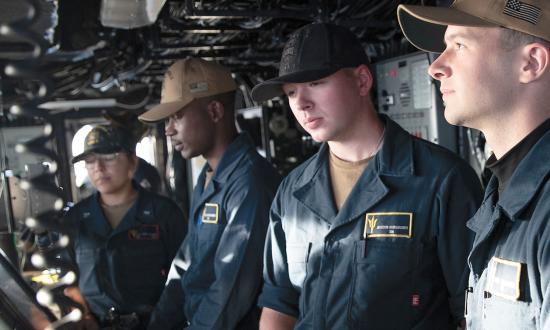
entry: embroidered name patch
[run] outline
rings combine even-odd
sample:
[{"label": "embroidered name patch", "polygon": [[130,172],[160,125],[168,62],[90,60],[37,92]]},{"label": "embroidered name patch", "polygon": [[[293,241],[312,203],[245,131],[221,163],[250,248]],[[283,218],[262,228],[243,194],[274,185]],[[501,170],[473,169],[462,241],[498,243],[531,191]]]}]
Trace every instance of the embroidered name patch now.
[{"label": "embroidered name patch", "polygon": [[212,203],[205,203],[205,205],[203,209],[202,218],[202,223],[218,224],[218,211],[219,207],[218,204]]},{"label": "embroidered name patch", "polygon": [[156,240],[160,239],[160,229],[159,225],[154,224],[156,225],[142,225],[136,228],[130,229],[128,232],[128,238],[131,240]]},{"label": "embroidered name patch", "polygon": [[381,212],[379,213],[367,213],[365,217],[365,223],[364,227],[363,238],[397,237],[408,238],[412,238],[413,214],[409,212]]},{"label": "embroidered name patch", "polygon": [[491,294],[515,301],[519,299],[520,295],[521,265],[521,263],[507,260],[495,257],[492,257],[489,266],[487,277],[487,282],[486,291],[490,292]]}]

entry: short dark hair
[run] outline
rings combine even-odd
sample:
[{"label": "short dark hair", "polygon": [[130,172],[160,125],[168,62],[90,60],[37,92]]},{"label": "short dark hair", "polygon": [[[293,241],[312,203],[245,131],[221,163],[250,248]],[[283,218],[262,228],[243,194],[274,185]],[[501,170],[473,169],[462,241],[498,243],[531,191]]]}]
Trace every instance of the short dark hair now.
[{"label": "short dark hair", "polygon": [[132,160],[135,155],[137,158],[137,154],[135,152],[131,152],[126,150],[123,150],[119,153],[124,153],[128,158],[128,159]]},{"label": "short dark hair", "polygon": [[224,93],[215,95],[202,98],[201,97],[201,101],[205,103],[202,104],[208,104],[213,101],[217,101],[221,103],[224,107],[224,109],[231,111],[234,111],[235,103],[236,92],[234,91]]},{"label": "short dark hair", "polygon": [[550,50],[550,42],[546,40],[539,37],[515,30],[510,29],[506,28],[501,28],[502,33],[500,39],[502,48],[506,50],[510,50],[516,47],[533,43],[539,43],[543,45]]}]

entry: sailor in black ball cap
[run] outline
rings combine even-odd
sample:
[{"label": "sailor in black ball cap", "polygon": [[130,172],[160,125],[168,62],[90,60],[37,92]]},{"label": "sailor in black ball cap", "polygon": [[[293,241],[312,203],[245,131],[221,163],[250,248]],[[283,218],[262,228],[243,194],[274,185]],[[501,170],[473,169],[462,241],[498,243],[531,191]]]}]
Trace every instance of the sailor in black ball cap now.
[{"label": "sailor in black ball cap", "polygon": [[261,83],[253,89],[252,95],[258,102],[285,94],[295,118],[315,140],[323,143],[318,153],[299,166],[284,179],[272,205],[269,230],[264,259],[264,286],[258,302],[263,309],[260,325],[266,329],[455,329],[463,317],[463,305],[467,274],[466,259],[472,238],[465,225],[478,206],[481,198],[481,186],[474,171],[460,158],[439,146],[411,136],[388,117],[377,114],[369,96],[374,82],[363,46],[350,31],[343,27],[326,23],[315,23],[303,27],[292,34],[283,51],[279,76]]}]

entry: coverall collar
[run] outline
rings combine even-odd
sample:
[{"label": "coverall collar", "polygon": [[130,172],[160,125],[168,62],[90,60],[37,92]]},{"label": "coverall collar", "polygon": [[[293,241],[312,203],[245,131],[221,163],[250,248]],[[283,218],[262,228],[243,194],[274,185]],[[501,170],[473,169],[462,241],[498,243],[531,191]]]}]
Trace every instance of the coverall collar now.
[{"label": "coverall collar", "polygon": [[381,114],[380,117],[386,126],[383,146],[374,159],[377,167],[377,171],[380,175],[395,176],[411,176],[415,173],[413,157],[413,147],[412,138],[408,132],[407,132],[396,123],[386,116]]},{"label": "coverall collar", "polygon": [[137,189],[138,196],[133,204],[124,216],[122,220],[116,228],[112,229],[104,215],[99,200],[99,192],[95,192],[91,200],[89,219],[84,219],[84,225],[98,234],[103,237],[109,237],[125,231],[143,223],[147,223],[152,221],[153,208],[152,199],[144,197],[144,192],[146,191],[134,182],[133,183],[134,189]]},{"label": "coverall collar", "polygon": [[498,180],[493,174],[486,189],[483,204],[473,217],[468,221],[467,226],[471,229],[477,232],[487,227],[488,220],[495,225],[503,213],[513,222],[521,218],[521,213],[525,210],[540,188],[546,181],[550,172],[550,130],[542,136],[542,137],[531,149],[517,167],[510,179],[506,189],[498,199],[497,195],[498,185]]},{"label": "coverall collar", "polygon": [[386,126],[383,146],[361,175],[338,214],[334,203],[328,167],[328,143],[323,143],[318,153],[314,155],[304,169],[302,177],[298,181],[293,196],[299,200],[312,212],[318,216],[324,221],[330,223],[335,226],[349,222],[364,213],[386,195],[389,191],[379,176],[410,176],[414,174],[412,137],[393,121],[384,115],[379,115]]},{"label": "coverall collar", "polygon": [[522,210],[523,212],[534,197],[539,189],[546,181],[550,172],[550,131],[547,131],[531,149],[520,163],[512,175],[507,188],[502,194],[498,202],[510,217],[510,219],[514,221],[520,217]]},{"label": "coverall collar", "polygon": [[253,148],[254,144],[249,134],[245,132],[241,132],[231,143],[225,151],[208,185],[204,187],[206,172],[209,168],[208,164],[205,164],[199,176],[199,178],[193,192],[192,211],[192,219],[196,219],[196,213],[199,207],[219,189],[220,185],[223,185],[237,168],[238,160],[246,155],[249,149]]},{"label": "coverall collar", "polygon": [[546,120],[531,132],[512,148],[497,160],[494,154],[486,161],[486,166],[498,180],[498,189],[501,196],[514,172],[517,168],[519,164],[533,147],[550,129],[550,118]]},{"label": "coverall collar", "polygon": [[[244,132],[238,134],[236,138],[232,141],[224,153],[218,165],[212,178],[212,180],[219,183],[223,183],[227,181],[230,176],[236,168],[237,160],[244,156],[248,149],[253,147],[254,143],[249,134]],[[208,168],[206,165],[203,169],[204,174]]]}]

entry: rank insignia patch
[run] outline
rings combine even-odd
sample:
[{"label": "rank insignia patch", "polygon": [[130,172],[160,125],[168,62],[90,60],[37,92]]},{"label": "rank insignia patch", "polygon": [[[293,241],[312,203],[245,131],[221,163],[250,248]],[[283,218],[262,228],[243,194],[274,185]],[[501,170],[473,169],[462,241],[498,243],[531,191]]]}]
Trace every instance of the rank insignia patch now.
[{"label": "rank insignia patch", "polygon": [[218,221],[219,208],[218,204],[212,203],[205,203],[205,205],[203,209],[202,218],[202,223],[218,224]]},{"label": "rank insignia patch", "polygon": [[487,276],[487,285],[486,290],[492,294],[504,298],[515,301],[520,298],[520,290],[521,270],[522,264],[519,262],[510,261],[493,256],[489,264]]},{"label": "rank insignia patch", "polygon": [[128,232],[128,238],[131,240],[160,240],[160,229],[159,225],[155,224],[153,225],[142,225],[136,228],[130,229]]},{"label": "rank insignia patch", "polygon": [[367,213],[365,217],[365,222],[363,234],[363,239],[370,238],[396,237],[407,238],[412,238],[413,218],[413,214],[409,212],[380,212],[378,213]]}]

